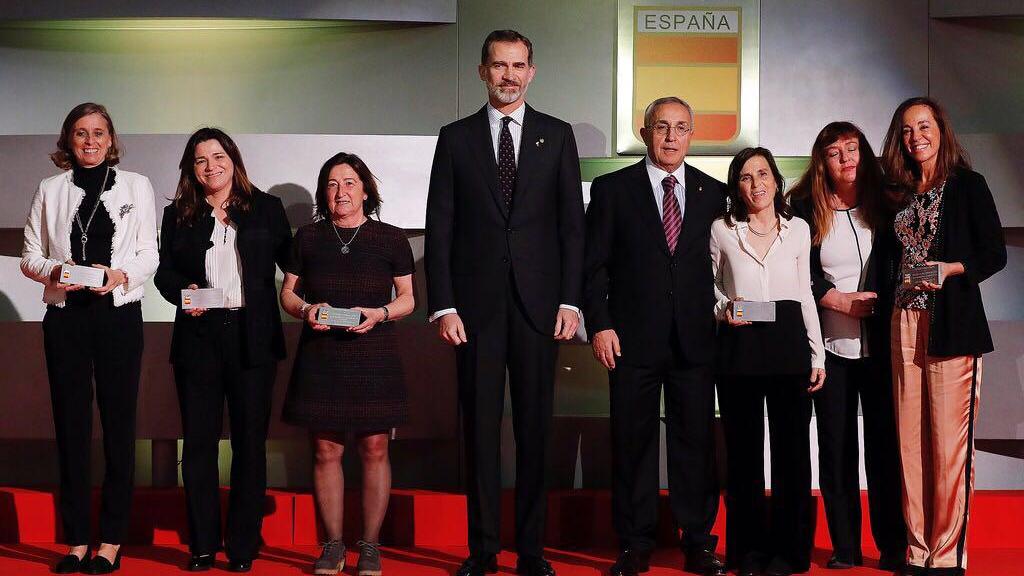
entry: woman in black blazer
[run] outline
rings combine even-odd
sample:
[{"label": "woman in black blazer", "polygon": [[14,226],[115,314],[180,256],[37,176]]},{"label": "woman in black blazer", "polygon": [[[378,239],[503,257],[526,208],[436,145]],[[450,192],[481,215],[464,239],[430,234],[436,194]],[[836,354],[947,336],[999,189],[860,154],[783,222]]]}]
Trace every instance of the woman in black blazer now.
[{"label": "woman in black blazer", "polygon": [[[227,134],[215,128],[202,128],[190,137],[179,165],[181,173],[174,202],[164,210],[160,246],[160,264],[154,281],[164,298],[177,306],[171,352],[182,417],[184,442],[182,468],[188,508],[191,558],[188,571],[209,570],[221,545],[217,460],[224,402],[228,403],[232,449],[231,488],[224,543],[232,571],[247,572],[258,552],[266,483],[265,447],[277,361],[285,356],[284,340],[277,300],[274,265],[283,266],[290,248],[291,232],[281,201],[256,189],[249,181],[238,148]],[[223,293],[222,308],[182,310],[182,289],[219,288]]]},{"label": "woman in black blazer", "polygon": [[820,483],[833,550],[827,568],[847,568],[862,564],[858,426],[858,403],[863,411],[865,461],[872,533],[881,554],[879,566],[890,571],[902,565],[906,543],[904,522],[900,510],[899,463],[893,407],[889,345],[889,327],[892,292],[887,277],[892,220],[883,185],[881,166],[863,132],[850,122],[831,122],[820,131],[812,147],[809,168],[790,192],[794,213],[808,222],[812,238],[810,265],[812,289],[822,325],[829,385],[813,396],[818,442]]},{"label": "woman in black blazer", "polygon": [[[895,217],[896,255],[894,262],[895,304],[891,319],[895,402],[903,483],[903,511],[907,526],[906,574],[963,574],[966,568],[966,529],[973,478],[973,431],[982,373],[982,354],[994,350],[978,284],[1006,266],[1004,233],[986,180],[972,169],[940,104],[923,96],[905,100],[895,111],[885,139],[883,158],[886,176],[893,183],[901,208]],[[934,270],[930,278],[914,277],[913,269]]]}]

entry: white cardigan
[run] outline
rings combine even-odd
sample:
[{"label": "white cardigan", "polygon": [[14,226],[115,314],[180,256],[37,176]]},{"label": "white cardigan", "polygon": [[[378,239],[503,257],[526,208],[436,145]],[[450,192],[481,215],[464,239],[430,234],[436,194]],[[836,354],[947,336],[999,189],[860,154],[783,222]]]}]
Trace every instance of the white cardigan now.
[{"label": "white cardigan", "polygon": [[[144,285],[157,269],[159,260],[156,236],[154,190],[148,178],[136,173],[115,169],[115,181],[111,189],[101,193],[100,199],[114,225],[114,234],[112,240],[111,268],[123,270],[127,274],[128,283],[112,290],[114,306],[141,300],[144,294]],[[21,269],[25,276],[44,284],[43,301],[63,308],[66,292],[49,279],[53,268],[73,259],[70,242],[74,214],[85,195],[85,191],[73,183],[73,172],[69,170],[42,181],[33,200],[24,231],[24,246],[22,254]]]}]

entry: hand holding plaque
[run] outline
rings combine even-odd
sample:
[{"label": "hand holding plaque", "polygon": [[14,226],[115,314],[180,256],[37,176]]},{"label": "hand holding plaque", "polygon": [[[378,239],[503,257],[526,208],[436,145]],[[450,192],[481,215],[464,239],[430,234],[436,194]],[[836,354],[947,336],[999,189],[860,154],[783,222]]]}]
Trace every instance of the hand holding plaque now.
[{"label": "hand holding plaque", "polygon": [[734,301],[732,308],[733,317],[737,320],[749,322],[775,322],[776,318],[776,311],[775,302],[739,301]]}]

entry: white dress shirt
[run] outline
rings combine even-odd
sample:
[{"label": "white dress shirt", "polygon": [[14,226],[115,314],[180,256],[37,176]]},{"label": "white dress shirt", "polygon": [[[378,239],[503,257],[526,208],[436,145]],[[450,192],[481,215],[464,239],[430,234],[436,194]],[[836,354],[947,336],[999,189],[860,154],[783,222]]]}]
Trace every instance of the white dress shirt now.
[{"label": "white dress shirt", "polygon": [[242,273],[240,260],[237,248],[237,226],[231,222],[225,225],[211,213],[210,217],[215,221],[213,231],[210,239],[213,244],[205,253],[205,271],[209,288],[219,288],[224,291],[224,308],[239,308],[244,306],[244,298],[242,290]]},{"label": "white dress shirt", "polygon": [[[856,292],[862,290],[865,273],[873,242],[873,232],[862,219],[858,207],[847,210],[834,210],[832,224],[828,234],[821,243],[820,258],[824,277],[841,292]],[[869,356],[868,343],[863,332],[861,319],[834,310],[822,309],[822,320],[825,349],[841,357],[853,359]]]},{"label": "white dress shirt", "polygon": [[811,367],[823,369],[825,359],[817,308],[811,291],[810,268],[810,252],[811,242],[808,224],[803,220],[796,217],[789,220],[780,218],[780,231],[762,261],[747,241],[749,226],[747,222],[738,222],[731,226],[721,217],[712,224],[710,248],[715,279],[716,317],[724,319],[730,301],[740,298],[751,301],[768,301],[791,300],[799,302],[811,350]]},{"label": "white dress shirt", "polygon": [[[670,173],[666,171],[654,164],[648,155],[645,159],[645,163],[650,180],[659,215],[663,220],[664,216],[664,189],[662,182]],[[680,209],[681,216],[685,215],[685,163],[682,163],[675,171],[671,173],[676,178],[677,182],[674,188],[674,194]]]},{"label": "white dress shirt", "polygon": [[[524,103],[507,115],[513,119],[509,122],[509,130],[512,138],[515,161],[518,166],[519,153],[526,107]],[[498,151],[503,119],[506,115],[496,109],[488,102],[486,109],[490,131],[491,140],[496,165],[498,161]],[[432,322],[445,315],[457,312],[456,308],[448,308],[437,311],[430,316],[428,321]],[[558,308],[575,311],[582,320],[582,314],[579,308],[568,304],[561,304]]]}]

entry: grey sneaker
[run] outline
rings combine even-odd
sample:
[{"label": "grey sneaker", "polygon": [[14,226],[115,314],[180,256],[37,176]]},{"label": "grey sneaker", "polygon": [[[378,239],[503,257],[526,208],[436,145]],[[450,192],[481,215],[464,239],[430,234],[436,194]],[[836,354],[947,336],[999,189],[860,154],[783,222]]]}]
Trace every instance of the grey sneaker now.
[{"label": "grey sneaker", "polygon": [[357,565],[357,572],[358,576],[380,576],[382,573],[380,552],[378,543],[371,543],[360,540],[357,544],[359,548],[360,553]]},{"label": "grey sneaker", "polygon": [[314,574],[319,575],[333,575],[337,574],[344,569],[345,563],[345,547],[341,540],[332,540],[322,544],[322,549],[320,557],[314,563]]}]

